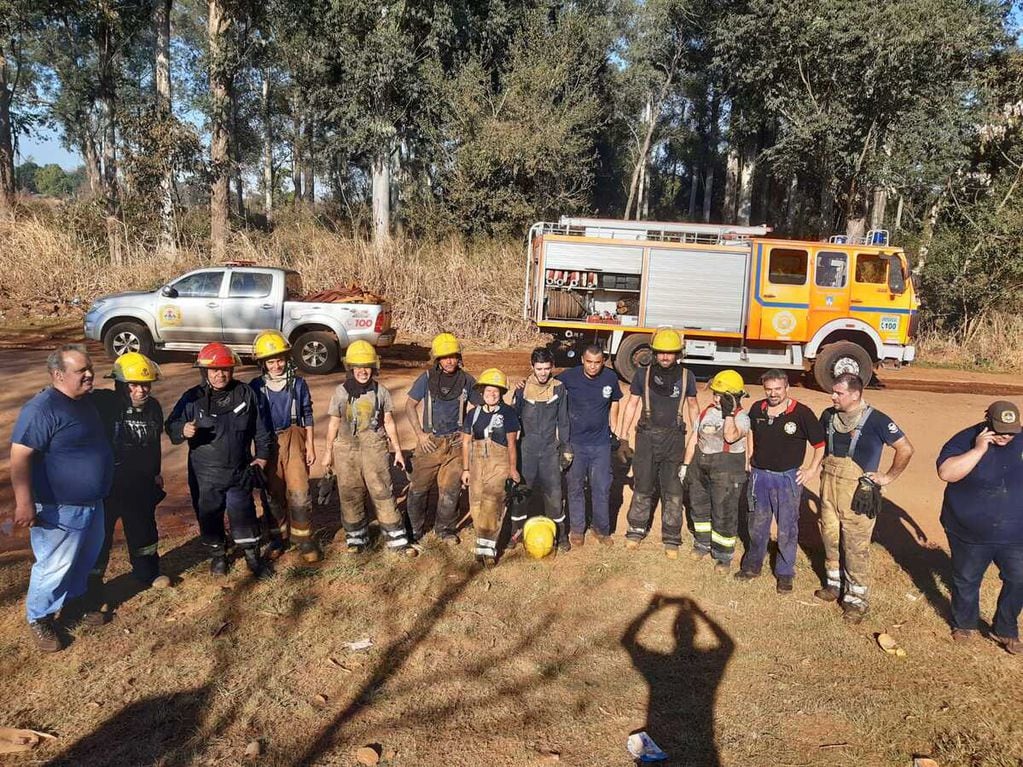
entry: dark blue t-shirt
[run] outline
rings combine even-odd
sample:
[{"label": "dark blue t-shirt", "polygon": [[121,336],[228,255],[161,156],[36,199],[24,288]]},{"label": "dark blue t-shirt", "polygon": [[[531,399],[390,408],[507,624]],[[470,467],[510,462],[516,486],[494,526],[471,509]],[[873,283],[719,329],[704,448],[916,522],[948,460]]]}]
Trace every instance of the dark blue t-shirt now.
[{"label": "dark blue t-shirt", "polygon": [[610,445],[609,414],[612,403],[621,399],[622,395],[618,379],[615,373],[606,367],[602,368],[596,377],[591,379],[586,375],[582,366],[577,366],[564,371],[557,376],[569,392],[568,405],[572,444],[591,446]]},{"label": "dark blue t-shirt", "polygon": [[[946,532],[969,543],[1023,545],[1023,433],[1016,435],[1004,448],[992,443],[971,472],[958,482],[950,483],[946,486],[940,519]],[[964,454],[972,449],[976,437],[986,426],[982,423],[960,431],[943,446],[936,461],[938,468],[948,458]]]},{"label": "dark blue t-shirt", "polygon": [[[423,373],[413,384],[408,393],[408,397],[423,403],[424,410],[423,416],[425,424],[427,416],[432,418],[431,428],[425,430],[436,435],[441,436],[457,433],[460,429],[462,417],[459,411],[461,405],[458,397],[448,400],[430,397],[431,409],[431,414],[424,412],[427,405],[424,401],[428,393],[428,379],[429,373]],[[475,379],[466,372],[463,390],[464,397],[463,404],[466,408],[470,405],[482,405],[481,395],[474,389]]]},{"label": "dark blue t-shirt", "polygon": [[32,486],[35,503],[42,504],[90,505],[106,497],[110,491],[113,474],[113,454],[99,413],[88,396],[75,400],[49,387],[29,401],[21,410],[12,434],[12,442],[33,449],[32,464]]},{"label": "dark blue t-shirt", "polygon": [[488,437],[495,443],[506,447],[508,443],[507,434],[520,432],[520,423],[515,409],[501,401],[496,412],[486,412],[483,406],[477,407],[466,415],[462,428],[463,433],[472,435],[475,440],[482,440]]},{"label": "dark blue t-shirt", "polygon": [[[826,455],[833,455],[837,457],[850,457],[866,473],[878,471],[884,445],[891,446],[905,435],[890,417],[878,410],[872,410],[868,418],[860,425],[861,431],[854,455],[848,456],[853,432],[843,434],[836,430],[826,444]],[[834,408],[827,408],[820,417],[820,422],[827,436]]]},{"label": "dark blue t-shirt", "polygon": [[292,425],[291,416],[293,398],[295,403],[296,425],[306,427],[313,426],[313,403],[307,383],[302,377],[296,376],[293,383],[293,392],[286,387],[280,391],[274,391],[267,387],[264,376],[259,376],[250,382],[249,386],[256,392],[260,408],[265,418],[269,420],[275,432],[283,431]]}]

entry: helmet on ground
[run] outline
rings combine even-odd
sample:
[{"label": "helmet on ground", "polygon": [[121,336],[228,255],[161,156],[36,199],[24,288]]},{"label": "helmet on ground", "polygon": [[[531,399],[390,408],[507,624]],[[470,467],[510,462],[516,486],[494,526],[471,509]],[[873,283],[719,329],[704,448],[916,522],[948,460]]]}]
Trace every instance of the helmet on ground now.
[{"label": "helmet on ground", "polygon": [[654,333],[650,343],[650,347],[654,352],[673,353],[678,353],[682,351],[683,345],[683,336],[677,331],[671,328],[661,328]]},{"label": "helmet on ground", "polygon": [[351,343],[346,350],[344,360],[345,367],[349,369],[353,367],[366,367],[379,368],[380,362],[376,349],[368,342],[364,340],[358,340]]},{"label": "helmet on ground", "polygon": [[254,340],[252,348],[252,356],[256,361],[260,361],[279,356],[288,353],[291,349],[291,345],[281,333],[275,330],[266,330],[259,333]]},{"label": "helmet on ground", "polygon": [[206,369],[223,369],[241,367],[241,361],[237,354],[221,342],[214,342],[206,345],[199,351],[194,367]]},{"label": "helmet on ground", "polygon": [[523,529],[523,542],[525,550],[532,558],[541,559],[549,554],[553,550],[557,529],[555,524],[551,519],[541,516],[536,516],[527,520]]},{"label": "helmet on ground", "polygon": [[113,370],[107,377],[123,383],[152,383],[161,377],[160,367],[154,362],[139,352],[128,352],[119,357],[114,363]]},{"label": "helmet on ground", "polygon": [[477,388],[481,389],[487,386],[492,386],[500,388],[505,393],[508,389],[508,384],[506,375],[500,370],[496,368],[491,368],[484,371],[481,374],[475,384]]},{"label": "helmet on ground", "polygon": [[742,376],[734,370],[729,369],[718,372],[710,382],[709,387],[713,392],[721,393],[740,394],[744,393],[744,382]]},{"label": "helmet on ground", "polygon": [[458,340],[452,333],[441,333],[434,338],[431,345],[431,360],[434,361],[446,357],[461,355],[462,349]]}]

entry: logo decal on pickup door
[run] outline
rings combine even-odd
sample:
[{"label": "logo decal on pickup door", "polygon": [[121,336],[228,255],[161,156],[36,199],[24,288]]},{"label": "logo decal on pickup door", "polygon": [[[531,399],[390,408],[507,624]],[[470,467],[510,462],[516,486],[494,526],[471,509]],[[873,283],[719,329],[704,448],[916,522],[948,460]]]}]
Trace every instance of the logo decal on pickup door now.
[{"label": "logo decal on pickup door", "polygon": [[175,327],[182,325],[182,316],[180,308],[174,305],[165,305],[160,307],[157,315],[159,325],[165,327]]},{"label": "logo decal on pickup door", "polygon": [[889,332],[894,333],[899,331],[899,318],[896,316],[882,316],[880,320],[879,327],[882,332]]}]

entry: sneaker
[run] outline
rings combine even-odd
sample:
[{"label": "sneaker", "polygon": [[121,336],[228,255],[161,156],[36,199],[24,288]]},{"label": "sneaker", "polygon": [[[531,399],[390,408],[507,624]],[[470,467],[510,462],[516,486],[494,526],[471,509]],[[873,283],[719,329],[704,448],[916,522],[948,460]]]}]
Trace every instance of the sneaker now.
[{"label": "sneaker", "polygon": [[830,586],[825,586],[814,591],[814,597],[825,602],[834,602],[838,601],[840,594],[838,589]]},{"label": "sneaker", "polygon": [[585,537],[583,533],[569,533],[569,540],[570,546],[580,547],[584,547]]},{"label": "sneaker", "polygon": [[210,560],[210,571],[212,575],[220,577],[221,576],[226,576],[229,570],[229,563],[227,557],[223,555],[215,556]]},{"label": "sneaker", "polygon": [[29,622],[28,627],[33,640],[38,650],[49,653],[57,652],[63,649],[63,642],[55,629],[52,617],[47,617],[34,622]]},{"label": "sneaker", "polygon": [[843,617],[846,622],[855,625],[861,623],[867,612],[867,607],[846,602],[842,602]]},{"label": "sneaker", "polygon": [[991,638],[1010,654],[1017,655],[1023,654],[1023,642],[1017,637],[1003,637],[992,633]]},{"label": "sneaker", "polygon": [[598,543],[606,547],[610,547],[614,545],[614,539],[609,535],[602,535],[597,533],[593,533]]},{"label": "sneaker", "polygon": [[637,550],[640,546],[640,542],[636,540],[632,539],[626,539],[625,545],[625,549],[631,551]]},{"label": "sneaker", "polygon": [[677,560],[679,556],[678,548],[665,548],[664,552],[667,559],[673,561]]},{"label": "sneaker", "polygon": [[779,594],[790,594],[793,590],[793,577],[789,576],[776,576],[776,592]]},{"label": "sneaker", "polygon": [[160,575],[154,578],[150,584],[151,588],[156,589],[165,589],[171,587],[172,583],[171,579],[165,575]]},{"label": "sneaker", "polygon": [[760,576],[760,572],[753,572],[741,569],[733,575],[734,579],[743,582],[748,582]]},{"label": "sneaker", "polygon": [[730,563],[720,562],[722,561],[716,561],[714,567],[714,573],[721,575],[727,575],[730,571]]},{"label": "sneaker", "polygon": [[961,644],[966,644],[971,642],[978,634],[977,630],[954,628],[951,633],[951,637],[954,643]]}]

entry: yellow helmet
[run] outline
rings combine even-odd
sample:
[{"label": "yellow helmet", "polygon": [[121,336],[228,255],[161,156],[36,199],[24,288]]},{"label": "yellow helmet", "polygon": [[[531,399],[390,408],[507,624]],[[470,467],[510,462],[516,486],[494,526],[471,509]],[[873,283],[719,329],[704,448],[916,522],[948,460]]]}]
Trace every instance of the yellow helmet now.
[{"label": "yellow helmet", "polygon": [[671,328],[661,328],[654,333],[650,343],[650,347],[654,352],[675,353],[681,352],[683,348],[683,335]]},{"label": "yellow helmet", "polygon": [[506,375],[500,370],[496,368],[491,368],[484,371],[480,376],[475,385],[480,389],[486,386],[494,386],[499,388],[504,392],[508,391],[508,384]]},{"label": "yellow helmet", "polygon": [[744,393],[744,382],[742,376],[734,370],[727,369],[719,372],[714,376],[709,385],[711,391],[719,393],[741,394]]},{"label": "yellow helmet", "polygon": [[375,348],[368,342],[364,340],[358,340],[351,343],[346,350],[344,360],[345,367],[349,369],[353,367],[370,367],[379,369],[380,363],[379,357]]},{"label": "yellow helmet", "polygon": [[523,529],[523,542],[525,550],[532,558],[541,559],[548,555],[553,550],[557,529],[555,523],[549,518],[542,516],[536,516],[527,520]]},{"label": "yellow helmet", "polygon": [[114,364],[113,371],[107,377],[123,383],[152,383],[161,377],[160,369],[157,364],[142,354],[135,352],[128,352],[119,357]]},{"label": "yellow helmet", "polygon": [[285,337],[279,332],[275,330],[266,330],[259,333],[254,340],[252,348],[252,356],[256,361],[260,361],[279,356],[287,353],[291,350],[291,346]]},{"label": "yellow helmet", "polygon": [[462,354],[462,349],[458,340],[452,333],[441,333],[434,338],[431,345],[431,360],[435,362],[438,359]]}]

